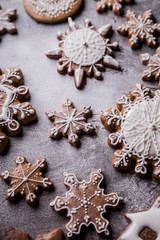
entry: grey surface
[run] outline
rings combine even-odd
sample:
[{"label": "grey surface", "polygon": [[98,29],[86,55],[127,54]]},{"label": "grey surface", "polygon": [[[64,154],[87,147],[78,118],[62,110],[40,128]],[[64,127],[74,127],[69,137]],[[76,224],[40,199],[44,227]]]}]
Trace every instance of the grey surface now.
[{"label": "grey surface", "polygon": [[[63,229],[68,220],[66,217],[53,211],[49,206],[50,201],[58,195],[63,196],[67,190],[63,184],[63,171],[75,173],[80,180],[89,178],[90,171],[101,168],[105,177],[105,192],[109,193],[113,191],[117,191],[119,195],[124,197],[125,205],[120,210],[112,211],[108,214],[108,217],[113,234],[112,239],[116,239],[128,223],[123,214],[129,211],[134,211],[146,209],[149,206],[160,191],[160,185],[153,180],[143,180],[136,177],[135,175],[116,172],[111,166],[113,151],[106,143],[108,132],[102,126],[99,120],[101,111],[114,106],[116,99],[124,93],[128,93],[132,86],[138,82],[142,83],[141,78],[141,72],[145,67],[140,63],[139,54],[146,52],[153,54],[155,50],[150,48],[145,45],[140,49],[132,51],[129,46],[127,37],[120,36],[115,30],[111,38],[112,41],[118,41],[120,45],[120,51],[116,51],[116,58],[120,63],[123,71],[106,70],[103,81],[98,81],[94,79],[87,79],[87,84],[83,90],[77,90],[74,86],[73,77],[58,75],[56,68],[56,61],[46,58],[44,54],[47,50],[54,48],[57,44],[56,35],[57,31],[67,29],[67,24],[51,25],[38,24],[27,15],[23,8],[21,1],[17,0],[1,0],[1,4],[3,8],[14,7],[18,9],[18,17],[16,23],[19,31],[18,35],[13,36],[6,34],[2,39],[0,46],[0,66],[3,70],[7,67],[18,66],[22,68],[24,75],[24,84],[30,87],[31,99],[30,101],[37,110],[38,122],[30,126],[23,126],[23,137],[10,137],[11,142],[10,147],[8,152],[0,157],[0,171],[7,169],[11,170],[15,167],[14,158],[19,155],[25,155],[28,161],[33,162],[38,158],[45,157],[48,163],[48,170],[46,174],[55,183],[55,189],[51,192],[43,191],[39,198],[40,205],[36,208],[29,206],[22,198],[19,203],[15,204],[5,200],[5,192],[9,186],[0,180],[0,239],[3,239],[4,228],[7,224],[24,231],[28,232],[33,240],[40,233],[46,232],[58,227]],[[68,144],[67,139],[63,139],[59,141],[54,141],[48,138],[48,132],[52,124],[45,116],[45,111],[51,108],[59,110],[62,102],[68,97],[74,102],[76,106],[91,105],[93,110],[93,116],[92,120],[96,126],[97,135],[92,137],[84,134],[81,139],[81,148],[77,149]],[[114,30],[121,22],[125,22],[125,17],[119,17],[110,12],[102,14],[97,14],[95,8],[95,1],[91,0],[86,0],[84,8],[81,12],[75,19],[78,23],[82,22],[86,18],[90,18],[94,25],[98,27],[108,23],[112,23]],[[156,20],[160,22],[160,17],[159,13],[160,5],[160,1],[156,0],[136,0],[136,4],[125,7],[125,11],[130,8],[135,10],[140,14],[145,10],[152,9]],[[98,240],[102,239],[92,228],[87,230],[85,234],[76,239],[82,240]]]}]

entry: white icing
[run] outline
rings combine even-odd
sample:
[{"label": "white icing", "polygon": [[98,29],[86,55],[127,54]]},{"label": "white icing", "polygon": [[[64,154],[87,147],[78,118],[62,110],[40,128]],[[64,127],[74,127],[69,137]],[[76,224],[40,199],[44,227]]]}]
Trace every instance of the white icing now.
[{"label": "white icing", "polygon": [[132,222],[126,230],[120,237],[119,240],[138,240],[142,239],[139,236],[140,232],[142,231],[144,227],[148,227],[157,233],[157,240],[160,240],[160,195],[155,201],[153,205],[148,210],[140,212],[134,213],[126,214],[126,217],[130,219]]},{"label": "white icing", "polygon": [[16,32],[16,28],[15,24],[11,22],[11,20],[16,14],[16,10],[14,9],[9,9],[6,11],[2,10],[0,6],[0,30],[1,32],[5,30],[5,31],[10,32]]},{"label": "white icing", "polygon": [[159,98],[156,98],[148,100],[143,100],[143,101],[136,104],[129,110],[125,118],[122,128],[122,130],[125,140],[131,149],[133,149],[136,153],[140,153],[143,156],[150,156],[148,157],[155,156],[159,156],[160,150],[160,100]]}]

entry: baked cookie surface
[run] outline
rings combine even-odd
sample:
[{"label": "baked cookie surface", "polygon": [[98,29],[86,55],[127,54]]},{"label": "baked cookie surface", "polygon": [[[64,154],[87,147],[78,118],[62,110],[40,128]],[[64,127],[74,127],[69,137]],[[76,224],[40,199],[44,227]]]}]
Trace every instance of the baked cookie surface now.
[{"label": "baked cookie surface", "polygon": [[56,23],[65,21],[67,18],[76,14],[80,8],[83,2],[83,0],[23,0],[24,7],[27,13],[34,19],[39,22],[46,23]]}]

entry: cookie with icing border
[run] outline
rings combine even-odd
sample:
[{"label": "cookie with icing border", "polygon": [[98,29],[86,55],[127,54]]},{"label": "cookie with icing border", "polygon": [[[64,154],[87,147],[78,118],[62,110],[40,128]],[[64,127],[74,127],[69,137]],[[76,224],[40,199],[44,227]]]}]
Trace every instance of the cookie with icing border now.
[{"label": "cookie with icing border", "polygon": [[90,225],[94,226],[96,232],[100,234],[109,235],[109,222],[102,216],[106,212],[106,208],[116,208],[119,204],[122,199],[117,193],[113,192],[109,194],[104,194],[104,189],[100,187],[104,177],[103,176],[100,168],[99,170],[93,171],[90,176],[90,180],[88,181],[84,180],[80,182],[76,177],[76,175],[71,173],[64,173],[64,183],[69,190],[66,193],[64,197],[56,197],[50,204],[51,207],[55,209],[55,211],[67,211],[67,217],[69,218],[69,222],[66,225],[67,236],[70,237],[74,236],[79,235],[83,226],[87,227]]},{"label": "cookie with icing border", "polygon": [[160,216],[160,194],[155,200],[149,209],[143,211],[132,213],[128,213],[125,215],[127,219],[128,219],[132,222],[129,225],[120,236],[118,239],[119,240],[141,240],[139,239],[146,240],[156,240],[160,239],[160,220],[159,222]]},{"label": "cookie with icing border", "polygon": [[83,1],[84,0],[57,0],[59,1],[53,0],[23,0],[23,4],[26,11],[32,18],[39,22],[44,23],[57,23],[65,21],[69,17],[71,17],[75,15],[80,9],[82,5]]},{"label": "cookie with icing border", "polygon": [[8,144],[9,140],[7,135],[15,136],[19,134],[21,130],[21,124],[28,124],[36,120],[36,112],[32,105],[28,102],[25,101],[29,98],[29,88],[23,85],[23,74],[20,68],[13,67],[15,68],[8,68],[3,71],[3,73],[0,69],[0,152],[3,152],[6,147]]},{"label": "cookie with icing border", "polygon": [[140,84],[136,84],[131,90],[130,94],[121,96],[118,100],[115,107],[108,110],[102,113],[101,117],[101,121],[105,128],[112,133],[108,137],[108,145],[116,149],[113,156],[113,160],[112,164],[115,169],[121,171],[133,171],[140,177],[144,177],[149,176],[151,172],[153,177],[160,182],[160,114],[160,92],[158,89],[153,95],[149,88],[144,86]]},{"label": "cookie with icing border", "polygon": [[67,73],[69,75],[74,75],[74,82],[76,88],[80,89],[84,86],[86,77],[94,77],[99,80],[103,78],[101,73],[107,68],[112,68],[110,69],[121,70],[120,65],[118,61],[114,57],[114,50],[119,50],[119,44],[116,42],[111,43],[108,37],[112,31],[112,27],[109,23],[103,26],[97,30],[91,23],[90,20],[86,19],[83,26],[82,25],[76,26],[75,22],[70,18],[68,18],[69,31],[64,32],[66,33],[59,32],[57,33],[58,43],[58,47],[54,48],[53,50],[47,51],[46,56],[52,59],[59,59],[58,64],[57,71],[61,74]]},{"label": "cookie with icing border", "polygon": [[37,195],[36,195],[39,190],[43,188],[43,189],[47,190],[51,189],[53,185],[50,179],[46,177],[44,179],[42,172],[42,171],[46,169],[46,159],[37,159],[34,164],[28,163],[27,164],[26,158],[23,156],[17,156],[15,160],[17,167],[15,167],[13,171],[6,170],[1,173],[0,176],[4,182],[8,183],[11,187],[11,188],[6,191],[6,200],[10,200],[13,201],[18,200],[19,196],[25,197],[25,201],[29,204],[31,205],[35,205],[38,199]]}]

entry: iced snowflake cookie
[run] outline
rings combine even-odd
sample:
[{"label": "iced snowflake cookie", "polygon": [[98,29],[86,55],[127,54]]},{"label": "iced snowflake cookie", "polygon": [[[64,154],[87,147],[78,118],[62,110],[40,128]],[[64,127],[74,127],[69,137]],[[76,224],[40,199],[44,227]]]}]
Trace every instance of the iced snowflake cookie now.
[{"label": "iced snowflake cookie", "polygon": [[12,239],[17,240],[30,240],[30,238],[28,234],[19,230],[16,229],[10,226],[8,226],[5,228],[5,232],[4,239],[2,240],[14,240]]},{"label": "iced snowflake cookie", "polygon": [[76,146],[79,144],[79,140],[78,133],[79,135],[82,131],[87,133],[91,133],[95,131],[94,127],[91,123],[87,123],[87,118],[91,116],[92,112],[91,111],[91,107],[89,106],[80,108],[79,110],[75,109],[73,104],[68,98],[65,103],[62,105],[63,109],[62,111],[57,112],[53,110],[50,110],[46,112],[47,117],[52,121],[53,121],[54,127],[50,129],[50,137],[53,138],[59,138],[63,135],[64,137],[68,137],[68,142],[74,146]]},{"label": "iced snowflake cookie", "polygon": [[79,10],[83,2],[83,0],[23,0],[24,7],[27,13],[34,19],[39,22],[46,23],[56,23],[64,21],[69,17],[70,17],[76,14]]},{"label": "iced snowflake cookie", "polygon": [[3,11],[0,5],[0,35],[1,35],[6,32],[13,34],[17,32],[17,29],[15,24],[10,21],[16,18],[16,9],[9,9],[5,11],[4,9]]},{"label": "iced snowflake cookie", "polygon": [[156,50],[156,53],[152,56],[151,57],[148,53],[142,54],[140,55],[140,59],[143,64],[146,65],[147,65],[147,69],[143,71],[142,76],[142,80],[146,81],[150,81],[156,79],[154,80],[159,81],[159,88],[160,86],[160,48],[159,46]]},{"label": "iced snowflake cookie", "polygon": [[151,10],[145,11],[143,15],[144,16],[136,16],[135,12],[133,11],[128,10],[126,16],[126,17],[128,20],[129,21],[125,24],[121,24],[118,28],[117,30],[120,34],[129,36],[129,43],[132,49],[133,48],[137,48],[140,44],[141,43],[146,42],[149,47],[156,47],[157,43],[156,38],[154,35],[157,33],[160,34],[160,24],[155,24],[153,20],[153,15]]},{"label": "iced snowflake cookie", "polygon": [[65,197],[56,197],[49,205],[57,211],[62,211],[67,210],[67,216],[71,219],[66,226],[67,236],[70,237],[80,234],[82,226],[88,227],[90,224],[93,225],[97,233],[102,233],[106,235],[109,235],[108,227],[109,223],[102,215],[106,212],[106,208],[114,208],[118,206],[119,202],[122,198],[117,195],[117,193],[104,194],[104,189],[99,187],[103,180],[103,176],[100,169],[99,170],[92,172],[90,176],[90,181],[85,181],[79,182],[74,174],[70,173],[64,173],[64,184],[70,189],[65,195]]},{"label": "iced snowflake cookie", "polygon": [[62,32],[58,32],[57,36],[58,40],[58,47],[52,50],[47,52],[46,55],[50,58],[59,59],[58,66],[58,71],[61,75],[67,72],[70,76],[74,74],[74,80],[76,88],[81,88],[84,84],[84,80],[86,76],[90,77],[94,76],[97,79],[102,79],[102,72],[105,67],[112,68],[120,71],[120,66],[118,62],[113,58],[114,54],[113,55],[113,50],[118,50],[119,46],[117,42],[111,43],[107,37],[112,30],[112,26],[109,24],[106,25],[97,30],[94,28],[89,20],[85,20],[84,26],[79,25],[78,28],[71,18],[69,18],[68,21],[69,27],[69,31],[67,31],[63,34]]},{"label": "iced snowflake cookie", "polygon": [[123,4],[126,3],[133,3],[134,0],[98,0],[97,4],[96,5],[96,10],[101,13],[102,12],[106,11],[108,9],[112,9],[113,12],[118,15],[122,15],[123,13]]},{"label": "iced snowflake cookie", "polygon": [[160,216],[160,194],[155,200],[150,208],[144,211],[132,213],[127,213],[125,216],[132,221],[131,222],[131,223],[121,235],[118,239],[119,240],[141,240],[139,239],[146,240],[159,240],[160,238],[160,220],[159,222]]},{"label": "iced snowflake cookie", "polygon": [[37,202],[37,197],[35,193],[39,191],[41,187],[47,190],[51,188],[53,184],[52,183],[49,178],[43,178],[43,174],[40,172],[43,171],[46,167],[46,160],[44,159],[37,159],[34,164],[28,163],[27,164],[26,159],[24,156],[20,156],[15,159],[15,162],[17,166],[13,171],[6,170],[1,173],[0,176],[3,180],[4,181],[10,184],[11,188],[7,190],[6,195],[6,199],[9,200],[16,200],[20,196],[24,196],[27,203],[33,205]]},{"label": "iced snowflake cookie", "polygon": [[139,177],[147,176],[149,172],[153,171],[153,177],[159,181],[160,181],[160,91],[158,90],[152,95],[149,89],[143,85],[137,83],[132,89],[128,97],[125,95],[119,98],[117,102],[116,107],[102,113],[101,117],[101,121],[106,129],[112,132],[108,138],[108,143],[112,148],[119,149],[114,152],[113,161],[113,167],[117,170],[133,170]]},{"label": "iced snowflake cookie", "polygon": [[29,98],[29,89],[26,87],[22,85],[23,81],[23,76],[22,71],[18,68],[8,68],[2,73],[1,69],[0,72],[0,153],[4,150],[7,145],[9,140],[6,134],[6,133],[12,136],[18,135],[21,131],[21,127],[20,123],[25,124],[32,122],[36,119],[36,112],[35,110],[29,102],[24,102],[25,100]]}]

